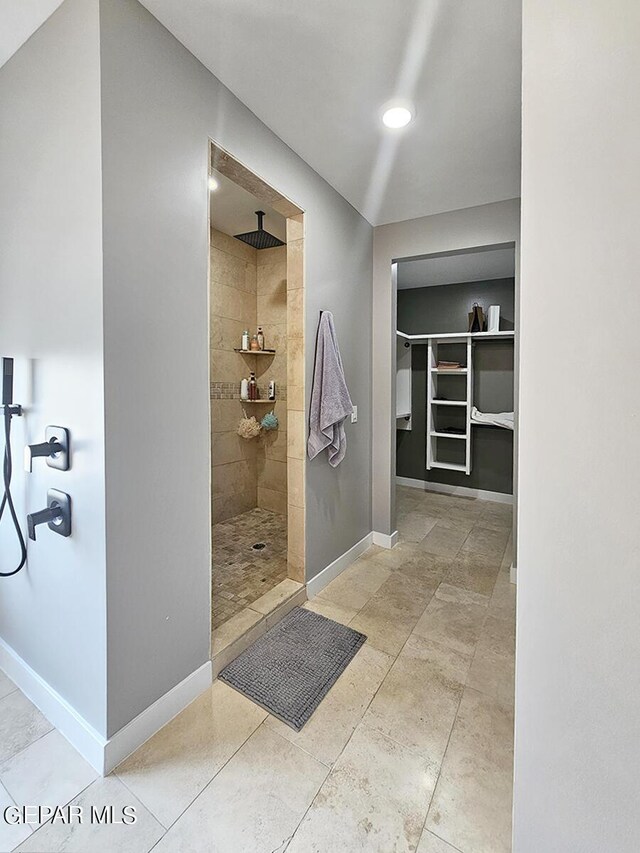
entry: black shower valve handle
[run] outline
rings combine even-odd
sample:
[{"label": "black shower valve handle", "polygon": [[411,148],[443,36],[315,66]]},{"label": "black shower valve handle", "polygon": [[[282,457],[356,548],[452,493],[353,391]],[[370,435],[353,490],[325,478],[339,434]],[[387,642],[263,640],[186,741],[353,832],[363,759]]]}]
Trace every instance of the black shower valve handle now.
[{"label": "black shower valve handle", "polygon": [[36,541],[36,528],[39,524],[54,522],[63,518],[63,512],[61,508],[58,504],[53,504],[45,509],[27,515],[27,522],[29,539]]},{"label": "black shower valve handle", "polygon": [[64,448],[55,437],[49,440],[38,444],[26,445],[24,455],[24,466],[26,472],[31,473],[33,469],[33,459],[39,457],[54,457],[57,453],[64,452]]}]

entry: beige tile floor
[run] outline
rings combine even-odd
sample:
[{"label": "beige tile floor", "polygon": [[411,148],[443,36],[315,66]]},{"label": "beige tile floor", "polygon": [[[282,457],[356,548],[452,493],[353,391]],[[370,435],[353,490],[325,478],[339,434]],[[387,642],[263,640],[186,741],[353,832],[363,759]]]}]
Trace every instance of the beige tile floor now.
[{"label": "beige tile floor", "polygon": [[85,853],[189,853],[271,851],[305,853],[417,851],[421,853],[505,853],[510,850],[511,812],[515,590],[509,581],[511,512],[507,506],[400,489],[398,496],[399,545],[390,552],[374,547],[305,607],[366,632],[369,638],[303,730],[298,734],[219,681],[106,778],[101,780],[8,680],[0,675],[0,806],[22,803],[136,806],[136,824],[104,826],[49,824],[35,830],[0,824],[0,851],[81,851]]}]

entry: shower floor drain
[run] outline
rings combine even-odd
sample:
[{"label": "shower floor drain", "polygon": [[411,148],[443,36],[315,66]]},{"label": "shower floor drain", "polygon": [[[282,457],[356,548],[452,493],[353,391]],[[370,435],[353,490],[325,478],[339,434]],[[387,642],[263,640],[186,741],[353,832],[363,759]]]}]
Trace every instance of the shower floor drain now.
[{"label": "shower floor drain", "polygon": [[261,550],[265,548],[266,544],[262,542],[259,542],[252,545],[252,549],[255,550]]}]

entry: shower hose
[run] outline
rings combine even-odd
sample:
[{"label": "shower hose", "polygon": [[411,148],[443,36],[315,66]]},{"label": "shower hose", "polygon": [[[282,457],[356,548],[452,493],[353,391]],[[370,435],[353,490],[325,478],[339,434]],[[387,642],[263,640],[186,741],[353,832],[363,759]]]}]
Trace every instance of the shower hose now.
[{"label": "shower hose", "polygon": [[13,502],[10,489],[12,474],[11,440],[10,441],[12,415],[9,408],[8,404],[4,408],[4,421],[5,447],[3,467],[3,476],[4,494],[0,503],[0,523],[6,507],[8,509],[16,531],[21,551],[21,559],[19,565],[14,570],[6,572],[0,570],[0,577],[9,577],[18,573],[26,563],[27,555],[26,545]]}]

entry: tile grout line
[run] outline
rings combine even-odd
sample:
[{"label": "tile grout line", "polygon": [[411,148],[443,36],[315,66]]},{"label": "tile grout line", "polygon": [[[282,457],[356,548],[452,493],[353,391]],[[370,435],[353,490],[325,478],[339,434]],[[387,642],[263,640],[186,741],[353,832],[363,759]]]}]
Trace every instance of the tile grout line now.
[{"label": "tile grout line", "polygon": [[[360,718],[354,727],[342,748],[338,754],[322,784],[301,818],[282,852],[285,853],[298,830],[304,821],[313,804],[321,792],[339,760],[343,754],[358,728],[362,723],[367,712],[374,699],[382,687],[395,663],[399,656],[399,652],[393,658],[392,662],[380,683],[372,695]],[[371,646],[377,651],[392,657],[389,653]],[[351,618],[355,619],[357,613]]]},{"label": "tile grout line", "polygon": [[[302,824],[313,804],[321,792],[339,760],[345,751],[359,727],[364,726],[384,737],[391,742],[412,753],[409,748],[374,728],[364,723],[364,718],[375,698],[383,686],[411,635],[412,631],[394,657],[387,652],[371,645],[375,650],[394,658],[384,677],[372,695],[360,718],[339,753],[318,791],[307,808],[283,851],[285,853],[298,830]],[[363,608],[367,606],[368,602],[349,620],[349,626]],[[422,612],[424,613],[435,594],[435,590]],[[399,568],[391,570],[391,577]],[[425,815],[425,822],[428,812],[428,807]],[[422,617],[421,613],[416,622]],[[376,593],[369,598],[370,601]]]},{"label": "tile grout line", "polygon": [[[205,785],[188,804],[178,816],[169,825],[166,829],[166,835],[184,815],[187,811],[212,783],[219,774],[244,746],[260,727],[264,721],[264,718],[256,727],[242,742],[223,764],[219,768]],[[136,797],[142,804],[163,827],[163,825],[151,809],[140,797]],[[123,780],[118,775],[115,769],[112,773],[124,784]],[[158,840],[149,851],[150,853],[161,839]],[[132,796],[137,796],[132,792]]]}]

